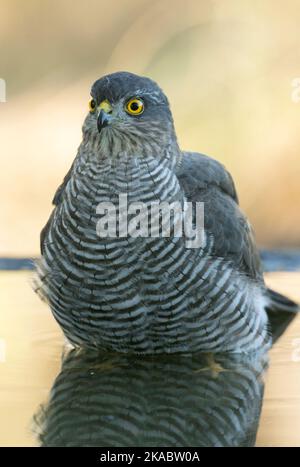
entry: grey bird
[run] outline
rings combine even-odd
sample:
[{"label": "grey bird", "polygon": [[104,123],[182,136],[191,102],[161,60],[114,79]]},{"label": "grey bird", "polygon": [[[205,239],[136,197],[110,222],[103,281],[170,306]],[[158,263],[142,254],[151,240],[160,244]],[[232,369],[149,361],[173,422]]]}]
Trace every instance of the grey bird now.
[{"label": "grey bird", "polygon": [[[119,72],[99,78],[92,86],[88,113],[83,125],[83,138],[72,166],[56,192],[53,201],[55,207],[41,234],[41,259],[38,264],[37,291],[49,304],[66,337],[73,345],[140,354],[186,352],[249,352],[268,348],[271,344],[267,312],[276,310],[297,311],[299,307],[295,303],[265,286],[260,260],[250,224],[240,209],[234,184],[230,175],[220,163],[205,155],[180,150],[167,97],[153,80],[126,72]],[[148,206],[155,202],[179,203],[182,207],[186,201],[204,203],[204,239],[198,248],[188,248],[185,236],[99,236],[97,230],[97,205],[108,202],[117,205],[120,193],[127,193],[128,203],[143,202]]]}]

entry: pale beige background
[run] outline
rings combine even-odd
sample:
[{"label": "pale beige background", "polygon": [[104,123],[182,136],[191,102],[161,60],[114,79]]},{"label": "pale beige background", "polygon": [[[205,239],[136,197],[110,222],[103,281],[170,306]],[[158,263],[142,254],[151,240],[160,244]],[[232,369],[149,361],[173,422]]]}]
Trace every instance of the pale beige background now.
[{"label": "pale beige background", "polygon": [[300,76],[300,0],[275,1],[271,0],[209,0],[205,1],[187,0],[88,0],[84,2],[62,1],[0,0],[0,77],[7,81],[7,103],[0,103],[0,255],[37,255],[39,231],[49,216],[51,196],[72,162],[81,138],[81,124],[87,110],[90,84],[102,74],[118,70],[126,70],[150,76],[159,82],[169,97],[172,106],[181,147],[207,153],[225,163],[235,178],[242,205],[255,227],[260,244],[270,246],[300,246],[300,104],[292,101],[292,80]]}]

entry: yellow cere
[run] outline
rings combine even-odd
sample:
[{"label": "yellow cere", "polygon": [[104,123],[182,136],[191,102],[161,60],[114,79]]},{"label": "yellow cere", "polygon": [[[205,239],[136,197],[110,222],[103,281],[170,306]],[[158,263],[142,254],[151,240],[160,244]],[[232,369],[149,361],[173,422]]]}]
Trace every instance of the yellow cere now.
[{"label": "yellow cere", "polygon": [[[105,99],[99,104],[98,109],[99,111],[102,110],[106,113],[111,113],[112,111],[112,107],[110,103],[107,99]],[[89,111],[94,113],[97,108],[97,104],[95,100],[95,99],[91,98],[89,102]]]},{"label": "yellow cere", "polygon": [[127,112],[128,113],[132,115],[137,115],[141,114],[144,110],[144,104],[141,98],[131,98],[127,103],[125,108]]},{"label": "yellow cere", "polygon": [[100,110],[102,110],[106,113],[111,113],[112,111],[112,107],[110,103],[110,102],[106,99],[104,100],[99,104],[98,109]]}]

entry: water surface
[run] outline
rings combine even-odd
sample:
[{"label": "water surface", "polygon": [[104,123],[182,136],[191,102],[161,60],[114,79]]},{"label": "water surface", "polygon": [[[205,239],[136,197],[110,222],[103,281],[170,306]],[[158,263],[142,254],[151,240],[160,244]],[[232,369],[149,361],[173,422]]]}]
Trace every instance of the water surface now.
[{"label": "water surface", "polygon": [[[290,323],[269,354],[258,358],[230,358],[220,355],[213,358],[209,355],[148,359],[80,352],[68,352],[64,345],[64,339],[47,306],[40,301],[30,288],[31,271],[0,271],[1,308],[0,323],[0,409],[1,413],[0,446],[77,445],[118,446],[140,445],[155,446],[249,445],[266,446],[300,446],[300,314]],[[300,272],[275,272],[267,274],[267,281],[270,286],[300,301]],[[289,320],[282,320],[280,332],[287,326]]]}]

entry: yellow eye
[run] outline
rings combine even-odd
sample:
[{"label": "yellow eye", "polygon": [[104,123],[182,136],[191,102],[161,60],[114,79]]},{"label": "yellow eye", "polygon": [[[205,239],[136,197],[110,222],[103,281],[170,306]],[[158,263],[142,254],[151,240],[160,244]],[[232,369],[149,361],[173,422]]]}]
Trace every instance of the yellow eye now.
[{"label": "yellow eye", "polygon": [[97,106],[96,102],[93,98],[91,99],[90,100],[88,106],[89,106],[89,110],[90,112],[94,112],[95,111]]},{"label": "yellow eye", "polygon": [[133,115],[138,115],[144,112],[144,105],[143,101],[139,98],[131,98],[126,104],[126,105],[125,109],[128,114]]}]

